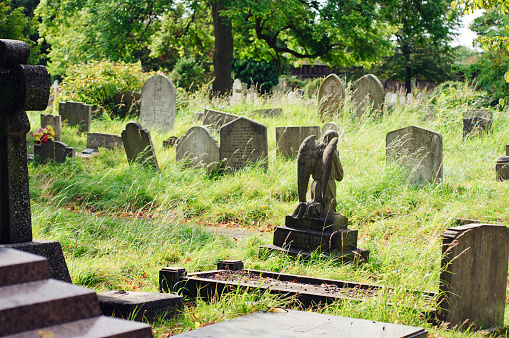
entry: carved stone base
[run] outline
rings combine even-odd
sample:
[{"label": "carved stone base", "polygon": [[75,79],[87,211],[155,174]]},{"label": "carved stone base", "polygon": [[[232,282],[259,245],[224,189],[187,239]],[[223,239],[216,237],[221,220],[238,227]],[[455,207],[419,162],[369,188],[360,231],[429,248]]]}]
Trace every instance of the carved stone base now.
[{"label": "carved stone base", "polygon": [[299,249],[311,251],[315,251],[317,250],[330,252],[331,251],[342,251],[352,249],[356,249],[357,245],[357,238],[358,230],[346,229],[341,229],[337,231],[319,231],[304,229],[295,229],[285,226],[280,226],[275,229],[273,244],[279,247]]},{"label": "carved stone base", "polygon": [[335,231],[347,228],[348,218],[345,216],[338,213],[329,213],[328,215],[321,218],[296,218],[291,215],[286,215],[285,224],[288,227],[298,229],[306,229],[318,231],[328,230],[329,231]]}]

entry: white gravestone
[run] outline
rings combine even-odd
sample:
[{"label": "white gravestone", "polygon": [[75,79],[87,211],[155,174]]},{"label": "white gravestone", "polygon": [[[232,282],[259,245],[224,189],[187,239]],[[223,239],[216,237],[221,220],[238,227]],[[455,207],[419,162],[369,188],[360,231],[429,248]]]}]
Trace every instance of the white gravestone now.
[{"label": "white gravestone", "polygon": [[184,162],[184,166],[189,167],[196,167],[202,165],[206,166],[208,170],[212,170],[216,168],[219,162],[219,148],[217,140],[212,135],[208,128],[201,126],[194,126],[188,130],[184,136],[180,140],[176,148],[176,160],[180,162]]},{"label": "white gravestone", "polygon": [[164,75],[156,74],[148,79],[144,85],[141,94],[140,117],[140,122],[147,130],[154,130],[163,133],[174,129],[176,108],[176,89],[172,82]]},{"label": "white gravestone", "polygon": [[321,117],[330,116],[335,116],[340,114],[343,107],[345,96],[345,91],[344,86],[342,82],[338,76],[334,74],[329,74],[322,83],[319,90],[318,99],[319,114]]},{"label": "white gravestone", "polygon": [[353,86],[352,101],[355,112],[356,117],[359,118],[363,116],[367,108],[372,105],[374,111],[381,111],[384,101],[384,95],[385,95],[382,83],[380,81],[377,77],[371,74],[367,74],[362,77],[355,82]]},{"label": "white gravestone", "polygon": [[242,103],[243,97],[243,86],[242,82],[238,79],[235,79],[232,88],[231,105],[234,105]]}]

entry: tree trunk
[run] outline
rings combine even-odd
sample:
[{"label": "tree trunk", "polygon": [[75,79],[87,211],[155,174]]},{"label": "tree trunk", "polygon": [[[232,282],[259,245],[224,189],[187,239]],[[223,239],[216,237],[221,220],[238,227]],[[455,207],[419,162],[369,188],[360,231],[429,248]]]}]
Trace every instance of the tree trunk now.
[{"label": "tree trunk", "polygon": [[411,93],[412,89],[411,77],[412,75],[412,68],[408,66],[406,67],[405,76],[405,82],[406,94]]},{"label": "tree trunk", "polygon": [[215,46],[213,58],[214,70],[213,95],[224,95],[229,93],[231,89],[231,75],[233,56],[233,43],[232,26],[231,22],[228,18],[221,16],[221,11],[224,10],[224,6],[218,2],[212,2],[212,12],[215,41]]}]

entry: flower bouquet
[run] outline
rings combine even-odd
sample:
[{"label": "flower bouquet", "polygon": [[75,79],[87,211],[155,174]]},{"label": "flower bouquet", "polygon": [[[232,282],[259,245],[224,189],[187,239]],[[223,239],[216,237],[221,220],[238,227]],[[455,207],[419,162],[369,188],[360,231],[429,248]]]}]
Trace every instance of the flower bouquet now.
[{"label": "flower bouquet", "polygon": [[36,144],[42,144],[48,141],[53,141],[55,136],[55,131],[54,133],[53,127],[48,125],[44,128],[40,128],[35,131],[30,133],[30,136],[33,137]]}]

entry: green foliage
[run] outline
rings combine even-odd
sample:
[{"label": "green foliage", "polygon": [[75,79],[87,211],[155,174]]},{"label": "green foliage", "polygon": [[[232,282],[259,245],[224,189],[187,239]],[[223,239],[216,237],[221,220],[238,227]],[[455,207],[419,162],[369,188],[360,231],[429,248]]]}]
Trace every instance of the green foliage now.
[{"label": "green foliage", "polygon": [[509,83],[506,82],[504,75],[509,71],[509,52],[505,50],[491,50],[491,51],[483,53],[477,57],[476,62],[470,65],[468,69],[470,77],[475,79],[475,81],[479,88],[487,92],[488,105],[496,106],[500,100],[509,97]]},{"label": "green foliage", "polygon": [[173,70],[171,74],[171,78],[175,85],[188,91],[193,92],[200,88],[203,83],[205,82],[205,78],[203,69],[196,60],[192,57],[183,57],[178,61]]},{"label": "green foliage", "polygon": [[61,92],[60,101],[72,100],[94,105],[101,105],[108,111],[112,111],[114,106],[114,96],[120,92],[130,90],[140,91],[144,83],[152,74],[143,72],[140,62],[131,64],[122,62],[95,61],[91,61],[86,64],[78,64],[70,67],[61,85]]},{"label": "green foliage", "polygon": [[279,81],[279,76],[275,62],[258,61],[250,60],[243,60],[235,59],[233,63],[232,71],[236,78],[240,79],[242,82],[250,84],[250,86],[256,86],[257,89],[262,92],[269,92],[272,88],[272,87],[277,85]]}]

